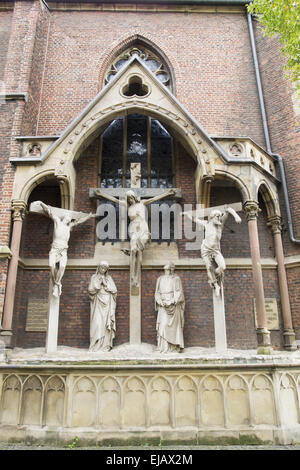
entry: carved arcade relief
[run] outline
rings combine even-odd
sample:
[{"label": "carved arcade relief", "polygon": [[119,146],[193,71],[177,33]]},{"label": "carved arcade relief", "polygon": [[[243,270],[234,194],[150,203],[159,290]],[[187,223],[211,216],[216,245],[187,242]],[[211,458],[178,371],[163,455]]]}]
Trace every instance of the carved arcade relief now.
[{"label": "carved arcade relief", "polygon": [[132,429],[132,426],[150,430],[157,426],[168,426],[174,429],[179,429],[183,426],[195,427],[200,429],[204,427],[224,429],[248,429],[252,430],[261,425],[278,426],[278,405],[275,401],[275,389],[280,399],[283,424],[297,425],[300,410],[297,395],[297,379],[299,372],[292,374],[276,371],[276,381],[273,373],[232,373],[216,372],[212,374],[189,372],[183,375],[174,371],[166,370],[163,377],[159,374],[145,373],[133,375],[114,371],[114,375],[94,373],[87,375],[70,373],[68,377],[58,375],[40,374],[41,375],[11,374],[3,377],[3,386],[0,404],[0,424],[37,426],[50,425],[54,428],[63,426],[72,428],[85,427],[107,429],[115,428]]}]

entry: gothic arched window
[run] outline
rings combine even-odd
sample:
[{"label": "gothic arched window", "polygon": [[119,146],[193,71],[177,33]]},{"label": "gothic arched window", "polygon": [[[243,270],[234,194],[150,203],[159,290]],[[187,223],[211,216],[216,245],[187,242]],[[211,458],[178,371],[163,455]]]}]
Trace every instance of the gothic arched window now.
[{"label": "gothic arched window", "polygon": [[172,137],[164,126],[156,119],[144,115],[132,114],[125,117],[113,120],[102,135],[101,169],[100,178],[100,186],[104,188],[113,187],[130,187],[130,164],[136,162],[141,164],[141,187],[164,188],[173,187],[173,148]]}]

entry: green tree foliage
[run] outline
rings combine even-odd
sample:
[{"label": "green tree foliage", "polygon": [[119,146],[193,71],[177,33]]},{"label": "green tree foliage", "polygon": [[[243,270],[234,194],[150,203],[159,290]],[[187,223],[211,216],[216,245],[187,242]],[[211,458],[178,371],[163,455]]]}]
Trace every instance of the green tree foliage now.
[{"label": "green tree foliage", "polygon": [[300,90],[300,0],[254,0],[248,6],[248,11],[252,14],[257,14],[260,22],[262,25],[264,34],[271,37],[278,33],[281,45],[281,49],[286,59],[284,68],[291,80],[296,83],[299,92]]}]

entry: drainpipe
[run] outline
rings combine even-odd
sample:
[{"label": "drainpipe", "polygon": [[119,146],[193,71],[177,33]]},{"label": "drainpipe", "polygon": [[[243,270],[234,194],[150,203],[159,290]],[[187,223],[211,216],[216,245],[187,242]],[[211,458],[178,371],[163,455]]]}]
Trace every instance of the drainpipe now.
[{"label": "drainpipe", "polygon": [[267,149],[268,153],[272,153],[269,134],[266,114],[264,101],[261,81],[259,67],[257,54],[254,35],[252,20],[251,14],[247,12],[248,23],[252,53],[254,64],[256,80],[258,91],[260,107],[262,117],[262,121]]},{"label": "drainpipe", "polygon": [[248,23],[251,46],[255,70],[256,79],[258,91],[261,114],[267,151],[271,157],[275,159],[278,165],[284,198],[288,224],[288,230],[289,236],[291,241],[296,244],[300,244],[300,239],[296,239],[294,235],[292,217],[290,207],[286,177],[283,158],[278,154],[273,154],[271,147],[269,133],[264,101],[261,81],[258,61],[256,48],[253,27],[251,14],[247,12]]}]

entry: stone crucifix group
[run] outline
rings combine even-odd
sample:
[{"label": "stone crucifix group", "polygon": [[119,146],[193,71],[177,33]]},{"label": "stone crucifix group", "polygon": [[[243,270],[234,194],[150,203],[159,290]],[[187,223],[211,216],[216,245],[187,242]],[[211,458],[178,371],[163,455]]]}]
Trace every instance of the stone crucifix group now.
[{"label": "stone crucifix group", "polygon": [[[45,215],[51,218],[54,223],[53,240],[49,255],[50,281],[46,351],[55,352],[57,348],[57,339],[59,312],[59,301],[62,290],[61,283],[67,263],[67,253],[70,234],[73,227],[97,216],[96,214],[88,214],[52,207],[40,201],[36,201],[30,205],[30,211]],[[233,216],[236,222],[240,223],[241,219],[233,208],[225,206],[223,210],[211,210],[207,221],[189,212],[181,213],[194,221],[199,230],[204,230],[204,236],[201,247],[201,255],[205,264],[209,282],[213,291],[216,350],[221,351],[227,349],[223,289],[223,282],[225,266],[225,261],[220,249],[220,244],[223,228],[229,215]],[[157,311],[156,329],[157,333],[157,347],[159,352],[179,352],[183,350],[184,346],[183,334],[185,301],[181,280],[175,272],[175,265],[169,261],[164,267],[164,274],[157,279],[155,294],[155,307]],[[130,285],[131,310],[136,295],[140,302],[141,280],[141,268],[143,252],[150,240],[151,236],[146,218],[145,206],[162,199],[174,196],[177,190],[170,189],[150,198],[142,200],[133,189],[126,190],[125,200],[120,200],[104,191],[98,188],[94,192],[94,197],[107,199],[115,203],[125,205],[130,222],[128,230],[131,248],[122,250],[130,256]],[[117,289],[113,280],[109,273],[109,266],[106,261],[102,261],[97,268],[96,273],[92,276],[88,290],[90,301],[90,352],[110,350],[113,346],[113,341],[116,331],[116,322],[115,315],[116,307]],[[139,305],[135,312],[130,311],[130,316],[140,321],[141,313]],[[131,320],[130,325],[135,322]],[[140,341],[131,341],[135,343]]]}]

